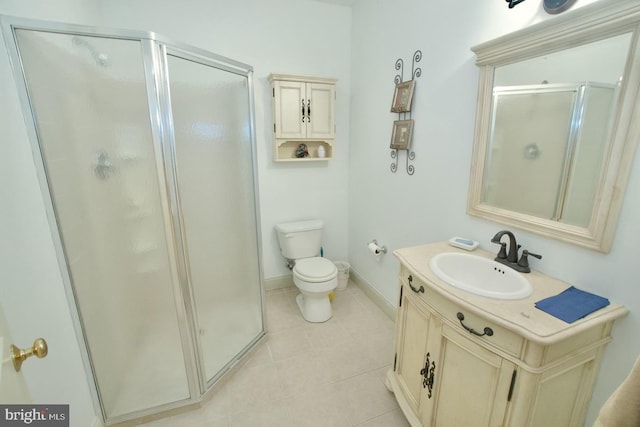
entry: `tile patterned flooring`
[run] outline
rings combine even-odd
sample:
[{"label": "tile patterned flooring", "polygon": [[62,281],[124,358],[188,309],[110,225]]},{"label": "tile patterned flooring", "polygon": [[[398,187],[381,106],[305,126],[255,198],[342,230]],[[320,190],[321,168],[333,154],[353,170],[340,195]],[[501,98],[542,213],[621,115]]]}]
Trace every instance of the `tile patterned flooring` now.
[{"label": "tile patterned flooring", "polygon": [[267,336],[242,367],[229,378],[201,408],[144,425],[148,427],[344,427],[408,427],[407,423],[393,396],[384,385],[385,375],[393,360],[394,323],[351,281],[346,290],[337,292],[333,301],[333,317],[325,323],[315,324],[304,321],[295,302],[296,288],[275,289],[266,293]]}]

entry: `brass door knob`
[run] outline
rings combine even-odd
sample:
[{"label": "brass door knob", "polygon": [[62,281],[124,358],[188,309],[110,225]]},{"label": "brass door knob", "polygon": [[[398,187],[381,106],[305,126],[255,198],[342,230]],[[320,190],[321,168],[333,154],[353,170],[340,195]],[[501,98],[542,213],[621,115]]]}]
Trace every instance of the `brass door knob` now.
[{"label": "brass door knob", "polygon": [[43,338],[39,338],[34,341],[33,347],[25,349],[20,349],[13,344],[10,346],[11,356],[13,361],[13,365],[16,371],[20,371],[23,362],[29,357],[34,355],[40,358],[44,358],[48,353],[48,346],[46,342]]}]

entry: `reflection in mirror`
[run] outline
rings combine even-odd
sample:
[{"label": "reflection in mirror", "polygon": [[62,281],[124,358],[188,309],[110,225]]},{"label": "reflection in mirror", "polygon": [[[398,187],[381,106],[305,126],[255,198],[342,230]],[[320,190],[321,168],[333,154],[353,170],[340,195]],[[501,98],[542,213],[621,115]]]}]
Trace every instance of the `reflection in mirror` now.
[{"label": "reflection in mirror", "polygon": [[490,205],[543,218],[584,227],[588,226],[591,218],[604,154],[615,107],[615,96],[623,72],[631,37],[630,33],[497,68],[494,75],[492,122],[485,162],[482,201]]},{"label": "reflection in mirror", "polygon": [[485,175],[483,179],[483,201],[491,205],[544,218],[586,227],[589,223],[608,134],[616,86],[596,83],[582,83],[575,85],[551,85],[500,87],[494,88],[493,125],[485,162]]},{"label": "reflection in mirror", "polygon": [[623,152],[635,149],[637,137],[628,134],[631,119],[637,110],[636,97],[640,83],[633,72],[638,67],[637,40],[640,5],[623,0],[618,3],[596,4],[568,13],[554,22],[545,22],[473,48],[481,71],[476,128],[468,208],[468,213],[606,252],[610,247],[621,202],[613,193],[625,187],[632,156],[620,158]]}]

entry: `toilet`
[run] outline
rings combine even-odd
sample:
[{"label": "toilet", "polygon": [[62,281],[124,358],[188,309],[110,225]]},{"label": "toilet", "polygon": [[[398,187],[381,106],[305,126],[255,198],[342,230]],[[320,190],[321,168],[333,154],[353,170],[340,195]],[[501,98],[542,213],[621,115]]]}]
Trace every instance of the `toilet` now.
[{"label": "toilet", "polygon": [[296,298],[297,304],[304,319],[309,322],[324,322],[330,319],[332,315],[332,309],[328,294],[338,286],[337,277],[338,270],[333,262],[319,256],[320,253],[323,223],[320,219],[277,224],[276,229],[281,253],[288,261],[289,268],[292,268],[293,280],[300,293]]}]

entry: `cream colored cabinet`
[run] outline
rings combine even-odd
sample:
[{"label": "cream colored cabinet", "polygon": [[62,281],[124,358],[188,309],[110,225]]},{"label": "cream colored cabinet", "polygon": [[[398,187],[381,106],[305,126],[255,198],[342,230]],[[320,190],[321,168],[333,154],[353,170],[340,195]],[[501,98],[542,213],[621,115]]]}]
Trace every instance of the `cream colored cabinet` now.
[{"label": "cream colored cabinet", "polygon": [[[534,301],[557,293],[565,284],[534,272],[530,279],[534,287],[540,284],[549,288],[535,289],[531,300],[503,301],[480,297],[449,287],[434,276],[428,268],[429,258],[443,251],[457,251],[444,243],[397,250],[393,253],[401,260],[400,279],[400,297],[396,320],[396,350],[394,364],[387,376],[387,385],[394,394],[411,426],[447,427],[451,426],[480,427],[486,426],[535,427],[559,426],[568,427],[583,427],[587,408],[604,347],[609,340],[613,321],[626,314],[626,309],[614,304],[570,325],[528,306]],[[513,324],[508,313],[513,313]]]},{"label": "cream colored cabinet", "polygon": [[418,374],[425,364],[425,358],[429,357],[427,353],[427,342],[429,330],[430,312],[426,307],[408,293],[402,292],[401,300],[397,318],[397,332],[396,336],[397,346],[395,361],[395,374],[398,384],[401,389],[412,412],[417,413],[423,387],[423,376]]},{"label": "cream colored cabinet", "polygon": [[[445,323],[437,313],[414,294],[408,283],[416,283],[410,273],[402,282],[401,299],[397,317],[397,350],[393,375],[405,401],[415,418],[412,425],[437,426],[487,426],[500,425],[505,413],[508,393],[515,368],[514,364],[487,350]],[[417,284],[417,290],[425,285]]]},{"label": "cream colored cabinet", "polygon": [[[273,108],[274,160],[283,161],[327,160],[333,158],[333,141],[335,137],[335,105],[336,95],[335,86],[336,80],[303,76],[273,74],[269,76],[272,87]],[[302,144],[307,146],[308,156],[302,158],[296,157],[297,148]]]},{"label": "cream colored cabinet", "polygon": [[433,338],[429,343],[429,350],[433,352],[431,366],[423,372],[431,374],[433,366],[433,391],[426,386],[423,393],[427,396],[420,408],[420,415],[423,425],[436,426],[495,426],[502,425],[507,405],[510,386],[515,370],[515,365],[511,362],[477,344],[471,339],[445,324],[439,318],[434,317],[430,334]]}]

